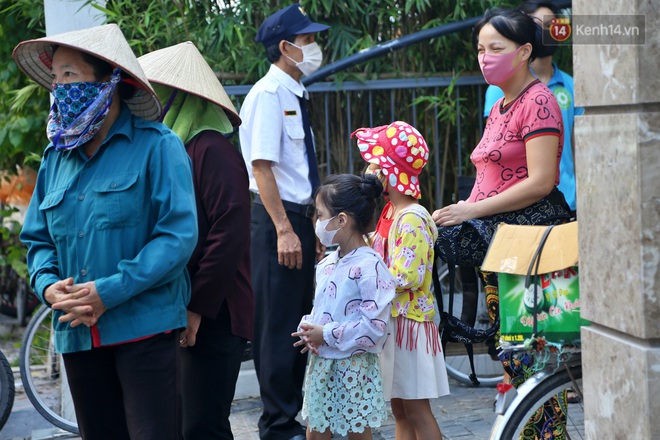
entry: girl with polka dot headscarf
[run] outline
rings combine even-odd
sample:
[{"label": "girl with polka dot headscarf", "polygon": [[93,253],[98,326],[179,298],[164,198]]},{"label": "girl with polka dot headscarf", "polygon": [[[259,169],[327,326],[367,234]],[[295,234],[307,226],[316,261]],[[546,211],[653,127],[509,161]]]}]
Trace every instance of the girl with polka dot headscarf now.
[{"label": "girl with polka dot headscarf", "polygon": [[429,151],[426,142],[417,129],[405,122],[396,121],[389,125],[372,128],[362,128],[355,131],[351,136],[356,138],[360,152],[364,159],[371,164],[370,169],[380,169],[390,187],[405,195],[411,196],[417,199],[421,198],[421,192],[419,182],[419,174],[428,161]]},{"label": "girl with polka dot headscarf", "polygon": [[[392,336],[387,340],[381,356],[383,384],[386,399],[390,400],[396,423],[396,437],[440,440],[442,436],[429,404],[429,399],[450,394],[438,328],[434,321],[436,310],[431,286],[434,257],[433,245],[437,237],[437,229],[428,211],[418,203],[421,196],[419,176],[429,157],[429,149],[421,133],[407,122],[396,121],[388,125],[371,128],[360,128],[353,133],[362,156],[369,164],[367,173],[377,175],[390,199],[382,212],[374,234],[372,247],[382,256],[397,282],[390,323]],[[411,419],[407,415],[416,415]]]}]

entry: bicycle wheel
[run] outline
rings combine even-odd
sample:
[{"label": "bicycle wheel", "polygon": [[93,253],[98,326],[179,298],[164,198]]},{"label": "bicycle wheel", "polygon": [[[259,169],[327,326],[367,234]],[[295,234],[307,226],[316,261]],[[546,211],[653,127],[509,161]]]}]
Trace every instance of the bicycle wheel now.
[{"label": "bicycle wheel", "polygon": [[11,413],[14,401],[15,390],[13,373],[10,365],[4,354],[0,350],[0,430],[3,428]]},{"label": "bicycle wheel", "polygon": [[566,424],[567,438],[574,439],[582,439],[586,438],[584,427],[584,408],[582,396],[582,369],[580,364],[571,367],[562,369],[552,374],[545,380],[541,382],[522,398],[519,404],[511,406],[505,415],[505,419],[502,423],[503,427],[501,436],[496,437],[505,440],[518,439],[524,427],[534,412],[553,396],[564,390],[570,389],[574,390],[576,397],[576,403],[568,403],[568,408],[566,412]]},{"label": "bicycle wheel", "polygon": [[[476,374],[481,386],[494,387],[502,381],[504,370],[499,360],[493,360],[488,352],[488,348],[485,343],[474,344],[474,361]],[[445,362],[448,375],[464,385],[475,386],[470,378],[471,368],[464,344],[448,342],[445,351]],[[488,328],[490,324],[486,309],[484,292],[480,288],[479,299],[475,328],[484,329]],[[462,306],[462,287],[458,271],[461,269],[457,267],[457,273],[455,279],[455,287],[454,310],[460,311]],[[449,272],[445,264],[439,268],[440,273],[439,278],[443,292],[449,292]],[[444,294],[443,303],[448,305],[448,295]]]},{"label": "bicycle wheel", "polygon": [[52,324],[52,309],[42,305],[35,313],[28,325],[23,340],[20,355],[20,373],[27,396],[37,411],[50,422],[60,428],[75,433],[79,433],[73,409],[72,400],[67,386],[63,363],[60,355],[54,351]]}]

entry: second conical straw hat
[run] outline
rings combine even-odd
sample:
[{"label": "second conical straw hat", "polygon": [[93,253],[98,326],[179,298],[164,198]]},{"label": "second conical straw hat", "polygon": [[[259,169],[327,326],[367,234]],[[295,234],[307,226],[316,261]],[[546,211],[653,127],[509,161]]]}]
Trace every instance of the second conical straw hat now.
[{"label": "second conical straw hat", "polygon": [[232,102],[213,71],[194,44],[188,41],[143,55],[138,59],[149,81],[178,89],[196,95],[213,103],[223,108],[233,126],[237,127],[241,124],[241,120]]}]

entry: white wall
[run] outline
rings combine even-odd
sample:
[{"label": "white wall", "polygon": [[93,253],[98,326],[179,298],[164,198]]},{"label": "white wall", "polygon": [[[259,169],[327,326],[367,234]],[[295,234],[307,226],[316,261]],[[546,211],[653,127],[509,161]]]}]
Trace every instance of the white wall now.
[{"label": "white wall", "polygon": [[[85,6],[85,0],[44,0],[44,4],[46,25],[46,35],[53,35],[81,29],[103,24],[104,18],[104,14],[97,9],[90,6]],[[105,0],[96,2],[105,7]]]}]

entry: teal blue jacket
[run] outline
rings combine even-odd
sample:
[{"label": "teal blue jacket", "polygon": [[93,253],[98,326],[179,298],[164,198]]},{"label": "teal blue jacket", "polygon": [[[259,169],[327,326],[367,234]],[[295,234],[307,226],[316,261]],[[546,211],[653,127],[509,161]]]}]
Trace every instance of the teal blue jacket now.
[{"label": "teal blue jacket", "polygon": [[[164,125],[134,117],[125,105],[98,151],[89,159],[81,149],[56,152],[51,143],[45,151],[20,238],[28,247],[27,261],[33,289],[43,302],[45,289],[56,281],[72,277],[75,283],[94,281],[100,297],[107,310],[96,323],[101,345],[115,344],[186,326],[186,307],[190,297],[191,285],[186,266],[197,241],[197,218],[190,160],[180,139]],[[59,323],[54,318],[56,351],[63,353],[91,350],[92,338],[90,329],[83,325],[72,328],[69,323]],[[55,318],[61,315],[61,311],[55,311]]]}]

